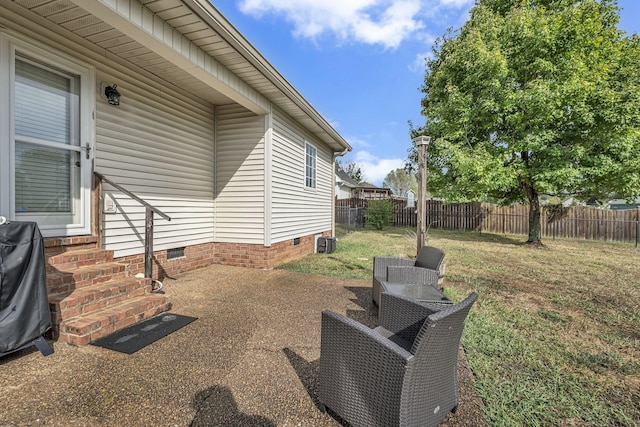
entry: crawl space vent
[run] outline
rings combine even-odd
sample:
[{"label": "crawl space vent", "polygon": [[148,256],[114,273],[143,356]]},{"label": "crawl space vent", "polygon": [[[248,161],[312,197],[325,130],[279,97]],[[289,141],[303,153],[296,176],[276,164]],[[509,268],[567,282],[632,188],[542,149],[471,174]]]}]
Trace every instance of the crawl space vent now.
[{"label": "crawl space vent", "polygon": [[183,257],[185,256],[185,247],[179,247],[181,248],[176,248],[168,249],[167,252],[167,259],[171,259]]}]

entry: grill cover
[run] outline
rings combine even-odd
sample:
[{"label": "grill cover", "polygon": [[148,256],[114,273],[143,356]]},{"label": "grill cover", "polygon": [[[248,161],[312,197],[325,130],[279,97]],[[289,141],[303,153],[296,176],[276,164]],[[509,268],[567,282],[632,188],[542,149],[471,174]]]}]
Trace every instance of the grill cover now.
[{"label": "grill cover", "polygon": [[40,230],[35,222],[8,222],[0,226],[0,353],[6,353],[28,343],[45,333],[51,326],[51,319],[46,287],[44,245]]}]

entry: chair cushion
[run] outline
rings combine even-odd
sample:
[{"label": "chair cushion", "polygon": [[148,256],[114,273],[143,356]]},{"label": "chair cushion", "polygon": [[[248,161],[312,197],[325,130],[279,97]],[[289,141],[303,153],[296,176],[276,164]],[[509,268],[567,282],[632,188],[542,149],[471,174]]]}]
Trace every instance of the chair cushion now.
[{"label": "chair cushion", "polygon": [[433,247],[427,246],[423,246],[420,250],[414,265],[417,267],[427,268],[433,270],[437,270],[441,262],[444,257],[444,253],[438,249]]},{"label": "chair cushion", "polygon": [[413,343],[409,341],[398,335],[397,335],[381,326],[378,326],[373,330],[377,333],[393,342],[401,347],[407,351],[411,351]]}]

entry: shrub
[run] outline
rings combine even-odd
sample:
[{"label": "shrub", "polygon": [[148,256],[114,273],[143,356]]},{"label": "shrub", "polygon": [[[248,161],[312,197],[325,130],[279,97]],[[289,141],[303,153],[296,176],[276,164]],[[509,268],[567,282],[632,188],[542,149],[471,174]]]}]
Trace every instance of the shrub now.
[{"label": "shrub", "polygon": [[378,230],[382,230],[386,226],[390,224],[394,216],[394,204],[389,200],[386,199],[382,200],[373,200],[369,201],[365,214],[366,224]]}]

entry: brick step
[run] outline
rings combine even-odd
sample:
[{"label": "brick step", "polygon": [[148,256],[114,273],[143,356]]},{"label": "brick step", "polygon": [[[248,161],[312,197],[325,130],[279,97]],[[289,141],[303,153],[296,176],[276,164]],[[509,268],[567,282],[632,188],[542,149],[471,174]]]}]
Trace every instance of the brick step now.
[{"label": "brick step", "polygon": [[63,321],[82,314],[86,314],[121,302],[136,297],[150,294],[152,289],[151,279],[130,277],[119,281],[111,281],[102,283],[73,290],[69,293],[65,292],[53,294],[49,294],[49,304],[53,322],[57,324]]},{"label": "brick step", "polygon": [[49,273],[46,278],[47,284],[48,294],[69,293],[75,289],[77,289],[127,277],[129,273],[129,266],[124,264],[111,262],[81,267],[68,271],[59,271],[55,273]]},{"label": "brick step", "polygon": [[78,250],[63,252],[53,255],[47,257],[47,274],[67,271],[71,271],[78,268],[96,264],[112,262],[113,260],[113,251],[98,249],[81,249],[83,250]]},{"label": "brick step", "polygon": [[84,346],[97,339],[156,315],[169,310],[171,306],[167,296],[160,294],[149,294],[118,303],[112,306],[66,320],[59,325],[59,330],[58,340],[66,342],[71,345]]},{"label": "brick step", "polygon": [[50,255],[59,253],[84,249],[96,249],[98,240],[97,236],[90,236],[56,237],[58,238],[45,238],[44,243],[45,255],[49,256]]}]

